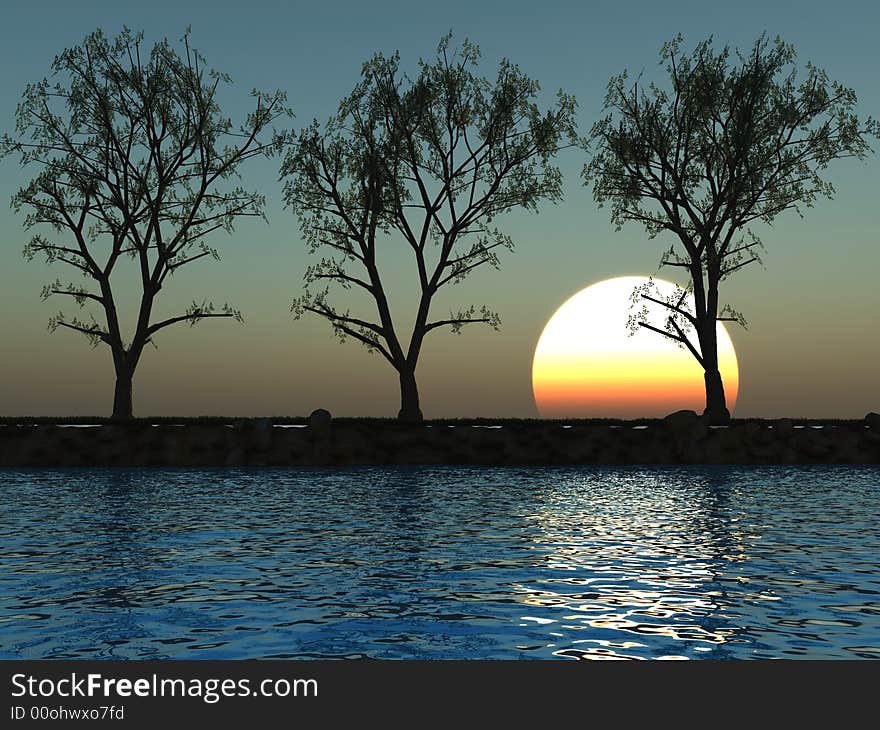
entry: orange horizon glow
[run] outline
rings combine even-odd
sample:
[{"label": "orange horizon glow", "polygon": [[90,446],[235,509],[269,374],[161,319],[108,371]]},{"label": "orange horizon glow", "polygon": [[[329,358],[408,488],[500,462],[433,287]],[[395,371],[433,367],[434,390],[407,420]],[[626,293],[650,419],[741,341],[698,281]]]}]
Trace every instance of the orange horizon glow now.
[{"label": "orange horizon glow", "polygon": [[[647,277],[617,277],[588,287],[566,301],[549,320],[536,347],[532,375],[534,397],[540,416],[552,418],[602,417],[617,418],[659,417],[681,408],[702,412],[705,406],[705,393],[702,368],[688,351],[658,334],[642,329],[630,337],[626,326],[630,308],[630,297],[635,287],[648,281]],[[718,323],[719,363],[729,410],[733,413],[739,389],[738,365],[733,345],[723,323]],[[669,282],[653,279],[663,296],[674,293],[677,287]],[[662,308],[655,304],[649,312],[650,321],[662,322]]]}]

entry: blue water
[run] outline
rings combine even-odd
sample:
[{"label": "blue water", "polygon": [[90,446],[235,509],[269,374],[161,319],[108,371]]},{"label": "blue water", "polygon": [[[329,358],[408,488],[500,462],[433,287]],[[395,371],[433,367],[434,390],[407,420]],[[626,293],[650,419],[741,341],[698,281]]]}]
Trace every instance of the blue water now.
[{"label": "blue water", "polygon": [[329,471],[300,469],[0,471],[0,658],[264,658],[353,657],[437,659],[768,658],[880,658],[880,467],[788,467],[702,468],[365,468]]}]

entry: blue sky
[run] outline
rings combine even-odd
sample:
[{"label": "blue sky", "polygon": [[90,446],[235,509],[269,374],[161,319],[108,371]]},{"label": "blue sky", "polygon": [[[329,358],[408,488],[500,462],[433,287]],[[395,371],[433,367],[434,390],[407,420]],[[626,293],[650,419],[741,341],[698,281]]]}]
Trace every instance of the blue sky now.
[{"label": "blue sky", "polygon": [[[374,52],[399,50],[406,67],[432,52],[445,32],[479,43],[488,75],[507,56],[540,82],[548,100],[559,87],[577,96],[582,134],[599,114],[608,77],[625,69],[659,79],[658,49],[679,31],[689,46],[711,34],[717,42],[748,47],[762,31],[794,43],[802,61],[811,60],[859,92],[861,113],[880,116],[879,6],[868,2],[791,3],[605,2],[309,2],[33,2],[5,2],[0,39],[0,129],[11,130],[16,103],[25,84],[47,75],[52,57],[99,26],[111,35],[124,25],[145,32],[147,41],[179,38],[190,25],[192,42],[214,67],[231,74],[235,83],[223,100],[233,120],[246,113],[250,88],[286,89],[297,127],[329,115],[356,81],[362,63]],[[163,302],[171,309],[205,297],[231,302],[245,313],[245,327],[215,321],[169,333],[142,363],[135,386],[135,408],[142,413],[306,413],[320,405],[344,415],[389,415],[397,410],[394,372],[353,343],[337,345],[323,322],[292,322],[288,310],[308,261],[294,217],[281,206],[276,162],[259,161],[246,170],[247,183],[267,193],[269,225],[247,221],[229,238],[216,240],[224,259],[183,277]],[[739,415],[860,415],[879,406],[876,273],[880,259],[877,229],[878,158],[865,164],[845,160],[830,171],[838,199],[820,203],[802,219],[790,214],[763,235],[768,246],[766,267],[746,270],[729,286],[729,301],[746,314],[752,328],[732,331],[742,367]],[[419,373],[427,415],[535,415],[528,381],[532,354],[543,324],[563,301],[585,286],[608,276],[654,272],[663,247],[632,224],[617,234],[579,179],[584,153],[570,149],[558,158],[565,175],[565,200],[535,215],[513,215],[502,222],[518,244],[499,272],[479,273],[441,308],[463,301],[489,304],[502,314],[502,332],[470,331],[459,337],[442,334],[427,347]],[[67,333],[48,334],[44,325],[60,303],[39,301],[40,286],[60,273],[20,257],[27,236],[6,202],[24,179],[14,159],[0,160],[0,336],[4,349],[0,413],[103,413],[107,411],[112,373],[108,355]],[[408,280],[401,271],[399,301],[405,309]]]}]

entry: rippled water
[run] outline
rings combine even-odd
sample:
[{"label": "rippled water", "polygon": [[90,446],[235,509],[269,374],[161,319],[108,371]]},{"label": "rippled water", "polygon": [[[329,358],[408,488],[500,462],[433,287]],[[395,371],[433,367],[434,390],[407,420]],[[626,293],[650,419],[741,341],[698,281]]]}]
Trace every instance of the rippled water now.
[{"label": "rippled water", "polygon": [[753,657],[880,658],[880,467],[621,468],[442,468],[321,469],[0,471],[0,658],[243,658],[344,657],[407,658],[748,658]]}]

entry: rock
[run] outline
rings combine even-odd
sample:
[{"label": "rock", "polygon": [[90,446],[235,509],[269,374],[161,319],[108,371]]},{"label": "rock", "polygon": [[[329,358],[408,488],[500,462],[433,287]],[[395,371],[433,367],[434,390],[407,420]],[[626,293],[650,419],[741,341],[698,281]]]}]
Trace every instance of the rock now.
[{"label": "rock", "polygon": [[312,412],[309,417],[309,427],[314,430],[329,430],[332,423],[332,417],[329,411],[325,409],[317,409]]},{"label": "rock", "polygon": [[329,463],[330,453],[332,422],[332,417],[329,411],[325,409],[317,409],[310,414],[309,419],[309,428],[312,438],[312,459],[315,464],[324,464]]},{"label": "rock", "polygon": [[679,410],[664,417],[663,422],[665,427],[673,432],[673,433],[692,436],[703,436],[708,430],[708,418],[698,415],[694,410]]},{"label": "rock", "polygon": [[663,421],[666,426],[670,428],[676,429],[684,427],[693,427],[698,423],[700,418],[696,412],[692,410],[679,410],[664,417]]},{"label": "rock", "polygon": [[880,430],[880,414],[874,412],[870,412],[864,417],[865,424],[869,427],[874,430]]},{"label": "rock", "polygon": [[699,451],[694,442],[701,441],[708,433],[708,426],[707,419],[698,415],[694,410],[681,410],[668,415],[663,419],[665,428],[671,432],[673,440],[673,454],[685,463],[695,463],[700,461]]}]

